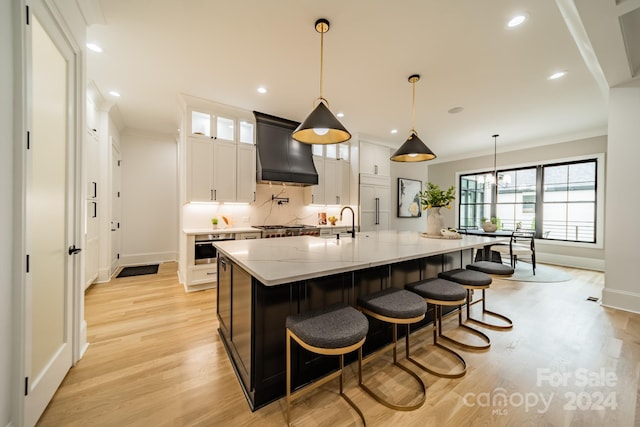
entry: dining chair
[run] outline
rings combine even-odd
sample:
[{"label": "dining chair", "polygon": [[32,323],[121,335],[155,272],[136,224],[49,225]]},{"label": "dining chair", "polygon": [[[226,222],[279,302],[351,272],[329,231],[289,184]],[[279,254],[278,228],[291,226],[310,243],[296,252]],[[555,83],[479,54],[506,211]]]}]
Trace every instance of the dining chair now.
[{"label": "dining chair", "polygon": [[509,244],[499,244],[491,246],[491,250],[499,253],[503,255],[509,256],[511,266],[515,268],[518,259],[523,257],[528,258],[531,260],[534,276],[535,274],[536,265],[535,246],[535,232],[532,230],[517,230],[512,232],[510,239]]}]

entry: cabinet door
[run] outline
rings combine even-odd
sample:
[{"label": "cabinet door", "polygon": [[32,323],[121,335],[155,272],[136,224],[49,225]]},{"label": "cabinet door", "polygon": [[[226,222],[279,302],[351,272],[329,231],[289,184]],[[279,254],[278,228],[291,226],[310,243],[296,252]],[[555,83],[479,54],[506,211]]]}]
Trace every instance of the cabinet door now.
[{"label": "cabinet door", "polygon": [[188,166],[187,170],[188,178],[188,199],[191,201],[209,201],[213,200],[213,184],[212,186],[213,170],[212,160],[213,154],[213,141],[206,139],[199,140],[190,138],[188,142]]},{"label": "cabinet door", "polygon": [[341,205],[351,205],[350,194],[350,180],[351,174],[350,163],[345,160],[339,160],[340,175],[341,179],[339,192]]},{"label": "cabinet door", "polygon": [[341,170],[339,166],[340,161],[334,159],[326,158],[324,161],[324,170],[322,175],[324,183],[324,200],[327,205],[338,205],[342,202],[340,201],[341,191]]},{"label": "cabinet door", "polygon": [[255,202],[256,188],[256,153],[255,146],[246,144],[238,144],[237,161],[237,173],[236,196],[238,202],[246,202],[250,203]]},{"label": "cabinet door", "polygon": [[231,280],[232,274],[232,266],[230,260],[220,255],[217,260],[217,285],[218,289],[217,296],[217,312],[220,328],[223,334],[227,339],[231,339],[231,288],[232,284]]},{"label": "cabinet door", "polygon": [[319,177],[318,181],[318,185],[311,186],[311,204],[325,204],[325,197],[324,174],[324,170],[325,158],[318,156],[313,156],[313,161]]},{"label": "cabinet door", "polygon": [[227,201],[232,202],[236,200],[236,145],[231,143],[216,141],[215,145],[213,160],[213,200],[221,202]]},{"label": "cabinet door", "polygon": [[390,148],[376,144],[361,142],[360,145],[360,172],[373,175],[390,176]]}]

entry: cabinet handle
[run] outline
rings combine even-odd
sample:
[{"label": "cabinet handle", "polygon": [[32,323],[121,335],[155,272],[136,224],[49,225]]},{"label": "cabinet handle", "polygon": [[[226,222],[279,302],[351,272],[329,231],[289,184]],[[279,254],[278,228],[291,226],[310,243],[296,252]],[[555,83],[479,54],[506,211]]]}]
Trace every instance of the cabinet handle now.
[{"label": "cabinet handle", "polygon": [[92,218],[96,218],[97,216],[97,202],[91,202],[93,206],[93,211]]},{"label": "cabinet handle", "polygon": [[226,270],[227,264],[225,260],[223,259],[219,259],[221,266],[222,267],[225,272]]},{"label": "cabinet handle", "polygon": [[210,200],[214,200],[213,195],[213,191],[215,190],[211,189],[210,192]]},{"label": "cabinet handle", "polygon": [[340,196],[336,196],[336,204],[338,204],[339,206],[340,202]]},{"label": "cabinet handle", "polygon": [[379,223],[379,206],[380,200],[379,198],[375,198],[375,224],[378,225]]},{"label": "cabinet handle", "polygon": [[93,198],[97,198],[97,182],[92,182],[93,189],[92,196]]},{"label": "cabinet handle", "polygon": [[214,200],[217,200],[217,190],[214,189]]},{"label": "cabinet handle", "polygon": [[378,172],[378,165],[374,165],[374,174],[376,174],[377,176]]},{"label": "cabinet handle", "polygon": [[254,190],[253,195],[253,202],[257,201],[256,200],[256,193]]},{"label": "cabinet handle", "polygon": [[214,275],[217,273],[213,272],[208,272],[205,274],[210,275]]}]

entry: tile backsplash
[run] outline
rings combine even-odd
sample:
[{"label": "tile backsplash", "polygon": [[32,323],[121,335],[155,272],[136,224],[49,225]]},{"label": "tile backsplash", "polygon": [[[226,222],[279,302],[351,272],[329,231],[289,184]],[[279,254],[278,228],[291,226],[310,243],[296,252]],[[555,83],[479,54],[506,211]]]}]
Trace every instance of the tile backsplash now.
[{"label": "tile backsplash", "polygon": [[[299,224],[316,225],[318,221],[318,212],[326,212],[327,217],[334,215],[338,216],[342,206],[331,205],[327,206],[306,205],[304,201],[310,199],[310,187],[286,186],[279,184],[257,184],[256,202],[252,204],[234,204],[190,203],[183,206],[182,229],[206,228],[211,227],[211,218],[226,216],[236,228],[255,225],[290,225]],[[343,224],[350,225],[351,221],[350,212],[345,214]],[[288,202],[279,203],[271,197],[288,198]],[[357,206],[352,205],[355,211],[357,217]]]}]

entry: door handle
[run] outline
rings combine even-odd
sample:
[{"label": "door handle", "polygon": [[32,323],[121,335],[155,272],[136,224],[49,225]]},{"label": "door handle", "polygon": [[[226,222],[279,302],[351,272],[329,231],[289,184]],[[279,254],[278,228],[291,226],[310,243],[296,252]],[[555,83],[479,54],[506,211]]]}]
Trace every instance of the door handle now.
[{"label": "door handle", "polygon": [[77,246],[73,245],[69,247],[68,252],[69,255],[74,255],[80,252],[81,252],[81,248],[77,248],[75,247]]}]

